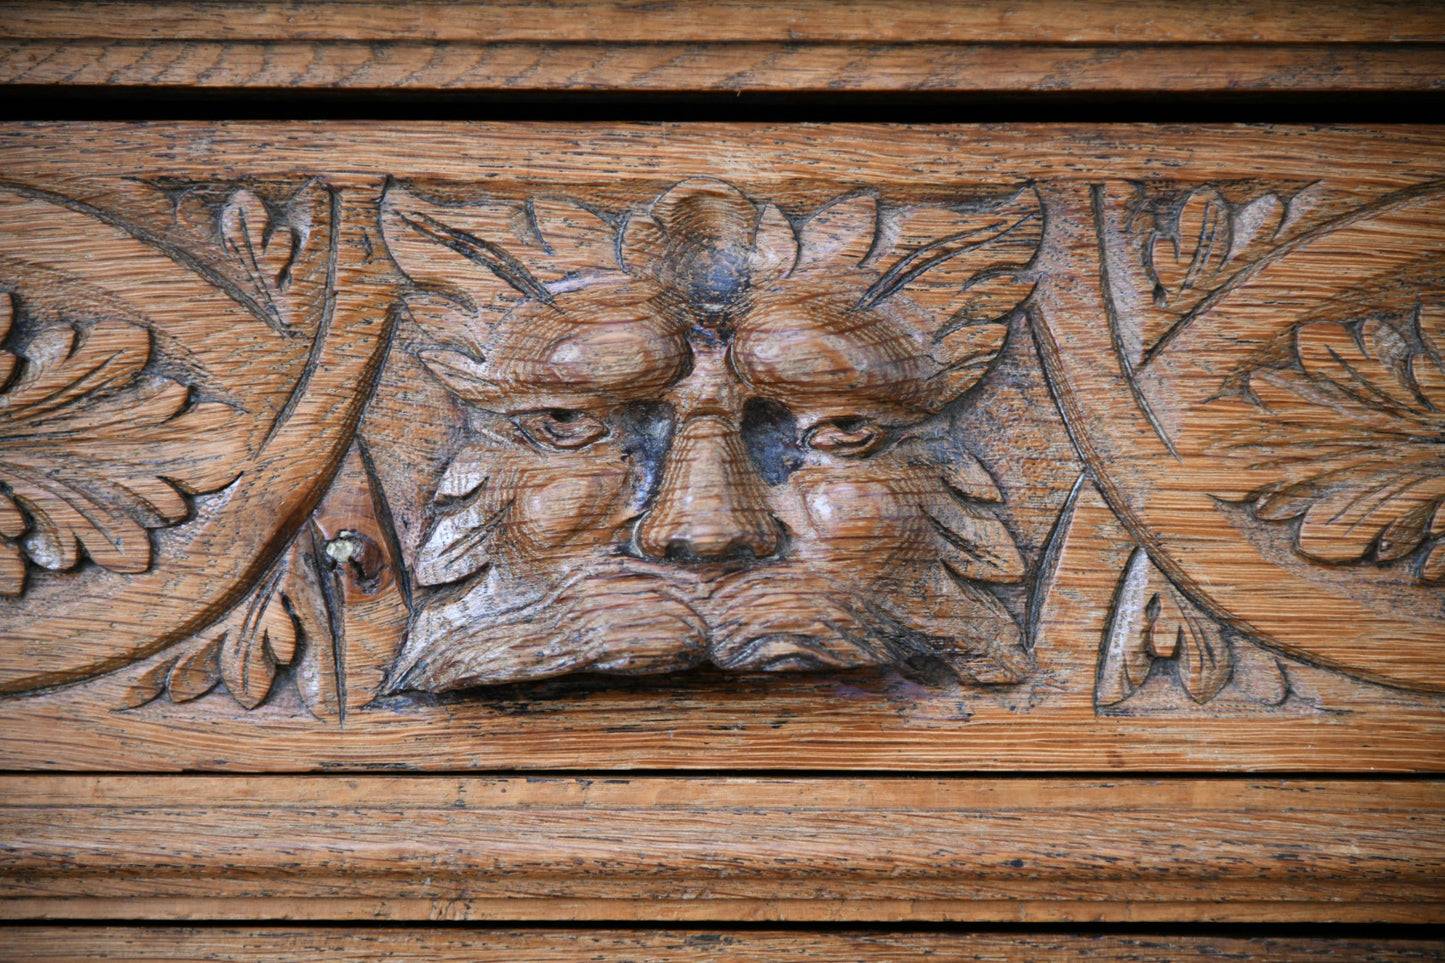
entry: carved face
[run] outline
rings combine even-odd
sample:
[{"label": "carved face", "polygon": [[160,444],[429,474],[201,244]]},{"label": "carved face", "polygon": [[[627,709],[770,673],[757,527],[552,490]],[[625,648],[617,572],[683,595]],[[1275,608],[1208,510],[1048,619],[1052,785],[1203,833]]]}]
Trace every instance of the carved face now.
[{"label": "carved face", "polygon": [[437,485],[433,522],[412,563],[420,601],[390,687],[437,690],[580,671],[639,673],[671,671],[702,663],[746,671],[886,665],[928,655],[979,681],[1017,680],[1028,664],[1018,627],[985,584],[1014,582],[1025,574],[1014,540],[989,507],[1002,497],[987,471],[950,432],[950,413],[1000,350],[1007,318],[1029,292],[1019,277],[1038,243],[1037,203],[1029,191],[980,209],[939,205],[882,211],[870,195],[841,198],[796,224],[721,181],[689,180],[616,219],[564,200],[445,207],[397,189],[388,194],[382,224],[392,256],[419,286],[408,306],[434,347],[420,351],[421,362],[463,403],[469,429]]}]

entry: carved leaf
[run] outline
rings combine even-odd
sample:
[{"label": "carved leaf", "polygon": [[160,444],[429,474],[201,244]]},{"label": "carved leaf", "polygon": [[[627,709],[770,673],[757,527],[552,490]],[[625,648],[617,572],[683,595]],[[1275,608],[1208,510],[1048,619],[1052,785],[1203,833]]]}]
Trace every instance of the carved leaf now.
[{"label": "carved leaf", "polygon": [[1006,342],[1008,317],[1023,306],[1034,289],[1028,271],[1042,237],[1042,215],[1037,196],[1031,189],[990,210],[970,211],[937,206],[913,207],[896,216],[889,232],[895,241],[881,260],[888,265],[863,298],[863,304],[870,307],[898,294],[921,308],[935,321],[929,357],[941,368],[930,385],[942,405],[961,395],[981,379]]},{"label": "carved leaf", "polygon": [[388,191],[382,202],[382,234],[393,260],[419,288],[406,299],[415,319],[439,341],[478,347],[466,341],[468,321],[494,322],[528,297],[548,303],[554,295],[610,276],[619,278],[616,228],[592,209],[569,199],[540,197],[523,206],[509,201],[483,200],[466,204],[441,204],[398,187]]},{"label": "carved leaf", "polygon": [[149,668],[133,681],[115,708],[121,711],[138,707],[154,700],[165,693],[168,680],[179,657],[170,657]]},{"label": "carved leaf", "polygon": [[950,550],[944,555],[943,560],[950,570],[963,578],[996,583],[1015,583],[1023,579],[1026,569],[1013,537],[1002,522],[970,503],[971,499],[962,492],[950,489],[950,498],[933,502],[923,510]]},{"label": "carved leaf", "polygon": [[[52,570],[69,570],[79,563],[82,549],[96,563],[113,571],[131,573],[148,570],[152,558],[148,530],[179,524],[191,511],[185,496],[214,491],[232,482],[243,453],[234,410],[219,404],[193,403],[185,385],[145,372],[151,346],[146,330],[121,322],[103,321],[82,332],[68,326],[49,327],[35,334],[24,347],[24,365],[9,386],[0,391],[0,535],[17,543],[31,562]],[[12,562],[0,588],[14,595],[24,587]],[[11,295],[1,295],[9,308]]]},{"label": "carved leaf", "polygon": [[460,580],[484,568],[491,561],[487,543],[502,518],[502,512],[489,512],[479,500],[440,518],[420,550],[418,556],[416,575],[418,585],[441,585]]},{"label": "carved leaf", "polygon": [[[333,659],[331,628],[312,529],[308,526],[250,592],[223,617],[181,645],[182,652],[143,672],[131,685],[117,709],[135,708],[167,692],[174,703],[197,700],[223,681],[232,697],[247,709],[254,709],[267,699],[276,680],[278,667],[291,665],[318,651]],[[317,717],[328,718],[335,714],[335,688],[297,682],[304,701]]]},{"label": "carved leaf", "polygon": [[167,677],[167,690],[172,702],[181,703],[200,698],[221,682],[219,652],[225,636],[224,632],[201,641],[179,657]]},{"label": "carved leaf", "polygon": [[[1268,523],[1298,519],[1294,541],[1301,555],[1335,565],[1370,558],[1381,564],[1403,559],[1440,535],[1437,521],[1445,493],[1445,379],[1437,351],[1445,318],[1445,307],[1427,303],[1417,310],[1412,331],[1382,318],[1370,318],[1356,324],[1310,323],[1295,331],[1294,346],[1298,366],[1259,369],[1250,374],[1249,385],[1262,410],[1260,421],[1246,434],[1230,436],[1231,447],[1254,453],[1256,467],[1275,471],[1281,479],[1256,496],[1254,514]],[[1439,577],[1433,548],[1421,557],[1419,576],[1426,581]]]},{"label": "carved leaf", "polygon": [[1242,204],[1232,204],[1214,187],[1203,187],[1189,193],[1178,205],[1155,213],[1155,228],[1148,244],[1147,259],[1155,284],[1154,299],[1160,306],[1176,305],[1190,294],[1201,295],[1219,285],[1224,268],[1234,261],[1243,259],[1246,251],[1258,241],[1266,244],[1277,236],[1285,221],[1286,207],[1274,193],[1262,194]]},{"label": "carved leaf", "polygon": [[220,213],[220,230],[224,249],[239,262],[255,290],[261,295],[259,301],[273,326],[284,331],[293,322],[289,304],[282,296],[290,287],[294,265],[304,245],[305,235],[288,224],[276,221],[260,197],[249,190],[240,189],[230,196]]},{"label": "carved leaf", "polygon": [[1156,662],[1172,664],[1178,683],[1195,703],[1209,703],[1230,680],[1234,670],[1233,650],[1225,630],[1184,595],[1159,571],[1142,547],[1133,550],[1117,584],[1101,652],[1095,695],[1097,705],[1114,705],[1125,701],[1147,680]]}]

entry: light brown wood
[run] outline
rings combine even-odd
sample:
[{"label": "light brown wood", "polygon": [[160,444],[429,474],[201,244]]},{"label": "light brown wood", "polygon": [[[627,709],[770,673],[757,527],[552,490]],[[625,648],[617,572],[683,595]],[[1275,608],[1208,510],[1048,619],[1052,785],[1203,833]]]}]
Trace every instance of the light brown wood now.
[{"label": "light brown wood", "polygon": [[966,932],[841,932],[700,930],[621,932],[614,930],[546,929],[476,929],[313,928],[15,927],[4,932],[11,951],[18,958],[47,961],[195,959],[308,963],[324,956],[357,961],[407,959],[501,963],[522,959],[535,963],[581,960],[626,960],[641,963],[840,961],[906,963],[928,960],[1024,961],[1088,959],[1126,963],[1186,963],[1232,957],[1266,961],[1378,960],[1384,962],[1437,959],[1445,947],[1429,939],[1361,937],[1330,939],[1264,937],[1103,935]]},{"label": "light brown wood", "polygon": [[15,916],[135,913],[156,917],[393,918],[634,918],[646,900],[657,918],[795,919],[1116,920],[1151,918],[1246,921],[1275,919],[1439,921],[1445,908],[1440,864],[1445,818],[1439,782],[1165,779],[1131,784],[1078,780],[834,780],[761,778],[189,777],[5,777],[0,817],[7,844],[0,858],[0,914]]},{"label": "light brown wood", "polygon": [[1445,58],[1445,18],[1437,5],[1390,0],[1302,5],[1273,0],[1247,0],[1181,5],[1152,0],[988,2],[984,3],[900,2],[677,3],[641,6],[614,2],[533,3],[515,0],[505,3],[12,3],[0,19],[0,83],[64,88],[91,85],[437,91],[462,90],[1054,92],[1345,92],[1438,90]]},{"label": "light brown wood", "polygon": [[1439,7],[1405,0],[1323,0],[1306,8],[1276,0],[1216,0],[1207,4],[1174,5],[1152,0],[993,0],[962,5],[942,0],[793,0],[718,4],[687,0],[658,6],[606,0],[571,0],[542,4],[527,0],[459,4],[442,0],[204,3],[146,0],[118,3],[68,0],[61,2],[13,2],[7,5],[2,34],[22,38],[199,40],[228,38],[238,40],[641,42],[723,42],[748,41],[908,43],[926,41],[1038,43],[1341,43],[1440,42],[1445,39]]},{"label": "light brown wood", "polygon": [[1439,91],[1445,51],[1439,44],[1402,44],[1389,47],[1323,43],[1170,45],[914,43],[903,44],[742,42],[738,43],[546,43],[406,42],[174,40],[8,39],[0,32],[0,83],[63,89],[94,85],[184,89],[245,87],[363,91],[490,91],[519,93],[553,91],[739,92],[1098,93],[1347,93]]},{"label": "light brown wood", "polygon": [[[1445,912],[1445,793],[1438,779],[1379,776],[1445,770],[1443,245],[1445,136],[1433,128],[403,124],[168,124],[10,124],[0,140],[0,767],[39,772],[0,778],[0,912],[11,919],[1226,922],[1438,923]],[[587,775],[456,775],[476,770],[592,769]]]},{"label": "light brown wood", "polygon": [[[306,770],[325,767],[676,768],[1437,771],[1445,764],[1440,664],[1439,317],[1434,294],[1442,139],[1430,129],[1077,128],[729,127],[725,126],[167,125],[19,125],[3,131],[7,355],[20,373],[6,382],[4,582],[0,759],[10,768]],[[1354,524],[1329,520],[1330,499],[1409,482]],[[1233,384],[1250,384],[1257,400],[1214,397]],[[555,352],[586,343],[581,366]]]}]

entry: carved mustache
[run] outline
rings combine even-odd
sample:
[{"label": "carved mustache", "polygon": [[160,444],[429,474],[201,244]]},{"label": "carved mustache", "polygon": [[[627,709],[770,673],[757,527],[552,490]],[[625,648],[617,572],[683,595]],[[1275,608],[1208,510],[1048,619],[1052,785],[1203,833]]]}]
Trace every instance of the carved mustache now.
[{"label": "carved mustache", "polygon": [[949,652],[946,640],[930,639],[904,626],[860,593],[841,590],[837,583],[797,565],[780,565],[751,569],[707,580],[688,580],[619,558],[608,570],[576,574],[542,596],[514,609],[480,614],[475,592],[467,592],[422,608],[409,637],[427,644],[407,647],[397,661],[386,692],[424,689],[433,691],[544,678],[577,671],[631,675],[684,670],[706,662],[731,671],[781,671],[885,665],[927,654],[962,665],[977,653]]}]

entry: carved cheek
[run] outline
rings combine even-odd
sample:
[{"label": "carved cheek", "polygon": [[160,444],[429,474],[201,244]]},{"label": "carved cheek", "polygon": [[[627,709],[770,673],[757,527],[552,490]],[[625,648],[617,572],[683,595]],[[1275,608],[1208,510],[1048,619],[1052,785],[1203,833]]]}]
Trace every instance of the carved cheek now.
[{"label": "carved cheek", "polygon": [[807,467],[793,474],[791,482],[799,494],[811,537],[799,541],[798,552],[822,563],[844,561],[853,565],[888,566],[917,556],[920,545],[925,543],[926,531],[915,499],[908,496],[910,479],[869,466],[842,465]]},{"label": "carved cheek", "polygon": [[506,537],[519,552],[532,557],[553,557],[572,554],[608,542],[625,519],[629,473],[615,453],[603,448],[595,453],[552,459],[556,462],[522,473],[509,516]]}]

